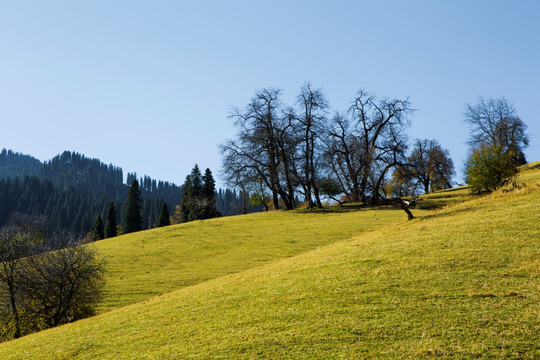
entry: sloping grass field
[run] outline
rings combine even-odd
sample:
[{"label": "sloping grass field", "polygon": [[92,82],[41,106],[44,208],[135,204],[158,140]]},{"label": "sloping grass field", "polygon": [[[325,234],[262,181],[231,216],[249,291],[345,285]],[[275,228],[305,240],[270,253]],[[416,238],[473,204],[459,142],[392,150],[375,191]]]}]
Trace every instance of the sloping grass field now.
[{"label": "sloping grass field", "polygon": [[133,234],[105,241],[97,245],[109,262],[107,298],[98,316],[0,344],[0,359],[256,359],[327,359],[490,358],[539,359],[540,354],[540,171],[533,163],[520,177],[527,185],[509,192],[502,191],[483,197],[469,197],[463,188],[430,195],[420,202],[420,209],[412,209],[417,219],[407,222],[405,213],[395,208],[350,208],[313,211],[277,212],[211,220]]},{"label": "sloping grass field", "polygon": [[389,206],[376,209],[348,206],[341,208],[290,212],[280,211],[200,221],[135,233],[101,241],[96,243],[97,248],[107,261],[107,275],[106,298],[98,311],[105,312],[123,306],[143,301],[180,288],[266,264],[276,259],[293,256],[329,244],[348,239],[357,234],[363,233],[407,220],[405,213],[396,206]]}]

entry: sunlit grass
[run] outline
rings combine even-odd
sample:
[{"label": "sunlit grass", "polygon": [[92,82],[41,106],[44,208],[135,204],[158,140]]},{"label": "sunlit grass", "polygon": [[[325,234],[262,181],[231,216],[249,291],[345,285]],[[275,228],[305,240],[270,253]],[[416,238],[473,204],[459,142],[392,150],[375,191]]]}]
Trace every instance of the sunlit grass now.
[{"label": "sunlit grass", "polygon": [[354,235],[406,220],[406,215],[396,205],[373,209],[351,205],[339,208],[317,210],[279,211],[215,219],[208,221],[199,221],[131,234],[98,242],[96,245],[100,253],[105,255],[107,261],[106,298],[100,308],[102,312],[145,300],[164,293],[228,274],[263,265],[276,259],[291,256],[349,238]]},{"label": "sunlit grass", "polygon": [[[522,174],[523,188],[481,197],[468,195],[465,188],[454,192],[468,201],[450,206],[455,199],[434,194],[421,201],[419,207],[431,208],[428,201],[446,202],[447,206],[439,210],[413,210],[418,219],[407,222],[403,211],[387,209],[350,211],[279,212],[203,222],[128,236],[100,244],[101,250],[115,255],[110,259],[109,309],[144,297],[148,300],[91,318],[0,345],[0,359],[92,359],[215,359],[304,359],[495,358],[540,359],[540,188],[540,170],[529,170]],[[152,299],[153,294],[190,284],[194,284]],[[158,267],[154,259],[166,258],[168,266]],[[245,238],[229,235],[241,230],[248,233]],[[233,263],[253,257],[242,267]],[[200,250],[213,258],[197,257]],[[114,278],[122,273],[127,284]],[[174,232],[184,241],[175,242]],[[133,264],[122,258],[131,255]],[[172,264],[176,258],[184,267]],[[134,292],[128,296],[122,293],[128,289]],[[258,236],[261,231],[274,236]],[[157,285],[152,282],[152,266]],[[152,255],[145,255],[150,245]],[[220,277],[220,267],[227,269]]]}]

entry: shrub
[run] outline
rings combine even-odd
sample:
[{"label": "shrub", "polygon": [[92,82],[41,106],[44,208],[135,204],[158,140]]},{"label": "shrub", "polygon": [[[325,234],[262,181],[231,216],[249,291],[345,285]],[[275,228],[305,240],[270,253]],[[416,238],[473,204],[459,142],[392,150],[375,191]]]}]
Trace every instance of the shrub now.
[{"label": "shrub", "polygon": [[466,166],[466,181],[473,193],[482,193],[491,192],[504,185],[516,175],[517,169],[511,153],[503,150],[501,146],[484,146],[473,152],[467,161]]}]

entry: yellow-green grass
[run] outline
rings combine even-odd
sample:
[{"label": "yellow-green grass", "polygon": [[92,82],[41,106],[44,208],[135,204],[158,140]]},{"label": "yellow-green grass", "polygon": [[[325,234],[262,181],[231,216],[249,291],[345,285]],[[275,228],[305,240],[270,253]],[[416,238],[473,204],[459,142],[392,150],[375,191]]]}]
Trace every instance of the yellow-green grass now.
[{"label": "yellow-green grass", "polygon": [[[271,359],[454,358],[509,358],[540,359],[540,202],[539,171],[529,177],[528,186],[511,192],[500,192],[424,214],[419,219],[392,225],[298,255],[186,287],[156,298],[71,324],[31,335],[0,345],[0,359],[57,359],[68,358],[91,359],[180,359],[199,358],[244,359],[267,358]],[[304,214],[285,213],[298,217]]]},{"label": "yellow-green grass", "polygon": [[102,241],[96,243],[97,250],[106,258],[107,266],[105,299],[98,310],[102,313],[123,306],[139,302],[187,286],[268,263],[276,259],[288,257],[339,241],[347,239],[354,235],[406,220],[406,214],[395,206],[368,208],[351,205],[341,208],[291,212],[279,211],[200,221],[130,234]]}]

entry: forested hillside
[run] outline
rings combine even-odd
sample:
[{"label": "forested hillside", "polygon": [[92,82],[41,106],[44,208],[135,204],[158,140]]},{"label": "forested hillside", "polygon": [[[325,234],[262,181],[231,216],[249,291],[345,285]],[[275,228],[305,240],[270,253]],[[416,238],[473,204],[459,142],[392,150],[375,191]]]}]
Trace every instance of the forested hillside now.
[{"label": "forested hillside", "polygon": [[[100,214],[105,218],[106,211],[110,202],[114,203],[117,224],[121,224],[121,219],[129,183],[134,179],[139,180],[142,200],[141,216],[143,229],[156,227],[163,202],[171,210],[181,203],[182,187],[170,182],[157,180],[145,175],[139,178],[136,173],[128,173],[125,179],[122,169],[111,164],[107,165],[96,159],[90,158],[78,153],[66,151],[43,163],[31,156],[4,149],[0,154],[0,227],[8,221],[10,215],[17,212],[33,216],[45,216],[49,222],[51,231],[66,231],[73,234],[84,235],[89,232],[96,217]],[[250,211],[254,210],[248,206],[249,196],[244,196],[228,189],[220,189],[216,194],[216,203],[218,211],[224,215],[241,214],[246,207]]]},{"label": "forested hillside", "polygon": [[37,159],[31,156],[15,152],[11,150],[2,149],[0,153],[0,178],[13,177],[23,177],[27,175],[37,175],[42,165],[42,163]]}]

